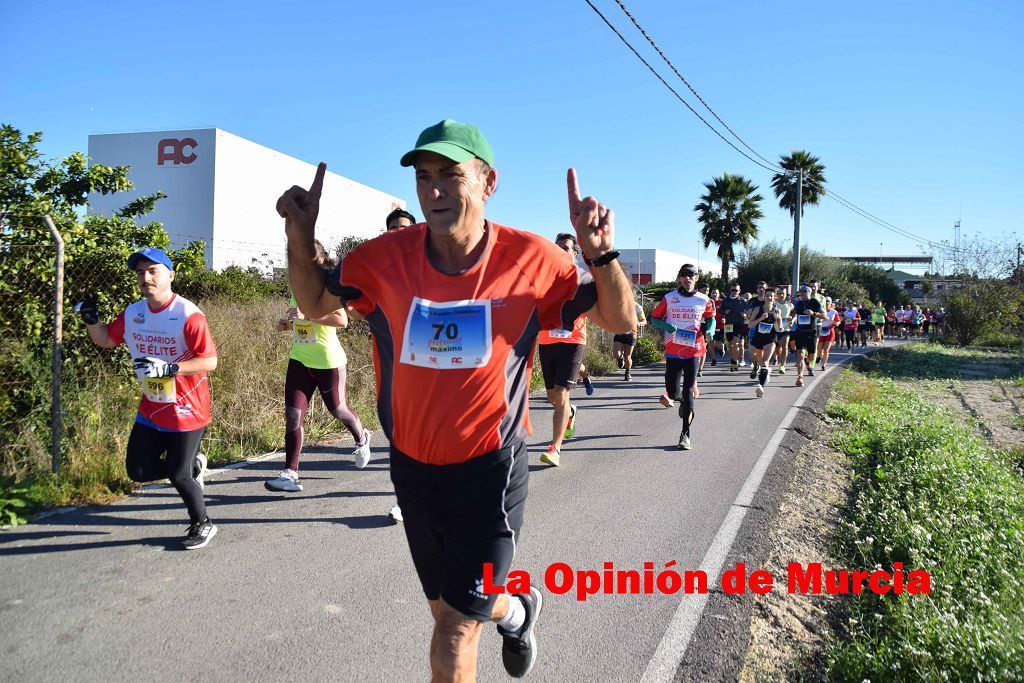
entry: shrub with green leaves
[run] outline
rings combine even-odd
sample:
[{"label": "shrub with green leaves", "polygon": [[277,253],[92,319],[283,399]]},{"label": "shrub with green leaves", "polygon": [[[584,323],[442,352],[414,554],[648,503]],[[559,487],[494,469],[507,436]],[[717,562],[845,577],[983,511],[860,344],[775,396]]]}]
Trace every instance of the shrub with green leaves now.
[{"label": "shrub with green leaves", "polygon": [[634,350],[633,359],[634,366],[640,366],[664,362],[664,355],[655,342],[645,337],[639,337]]},{"label": "shrub with green leaves", "polygon": [[850,569],[890,568],[898,561],[909,569],[923,569],[932,574],[930,595],[844,595],[845,619],[829,656],[831,676],[838,680],[977,680],[1000,681],[1024,679],[1024,529],[1024,483],[1005,455],[991,449],[968,421],[885,376],[885,361],[874,376],[845,372],[827,412],[834,423],[832,444],[848,455],[854,469],[854,490],[845,510],[839,548]]},{"label": "shrub with green leaves", "polygon": [[15,527],[28,521],[23,515],[27,514],[33,506],[29,497],[29,483],[15,483],[13,478],[0,479],[0,526],[10,526]]}]

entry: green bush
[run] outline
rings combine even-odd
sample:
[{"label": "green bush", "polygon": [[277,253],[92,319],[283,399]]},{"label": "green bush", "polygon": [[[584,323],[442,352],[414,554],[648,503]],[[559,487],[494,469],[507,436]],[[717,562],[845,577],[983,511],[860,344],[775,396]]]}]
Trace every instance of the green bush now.
[{"label": "green bush", "polygon": [[609,351],[607,351],[595,345],[588,345],[584,358],[584,364],[589,375],[595,377],[604,376],[614,374],[617,370],[616,364]]},{"label": "green bush", "polygon": [[8,526],[15,527],[28,521],[23,515],[28,513],[32,506],[29,496],[29,486],[28,482],[18,483],[12,478],[0,479],[0,526]]},{"label": "green bush", "polygon": [[932,575],[930,595],[867,594],[843,596],[839,636],[829,655],[831,677],[835,680],[917,681],[922,680],[1021,680],[1024,676],[1024,575],[1018,569],[1024,565],[1024,485],[1005,455],[990,448],[967,421],[886,377],[890,364],[884,357],[876,375],[868,376],[845,372],[826,414],[835,422],[832,444],[849,456],[854,472],[854,490],[845,509],[840,530],[840,551],[848,569],[890,568],[902,561],[907,570],[924,569]]},{"label": "green bush", "polygon": [[173,289],[182,296],[193,301],[202,301],[214,299],[229,300],[241,303],[256,303],[272,297],[287,297],[290,291],[287,278],[270,279],[259,267],[241,268],[237,266],[229,266],[220,271],[214,271],[199,269],[183,275],[176,276]]},{"label": "green bush", "polygon": [[664,355],[655,342],[648,338],[644,337],[640,337],[637,341],[633,356],[633,365],[640,366],[664,362]]}]

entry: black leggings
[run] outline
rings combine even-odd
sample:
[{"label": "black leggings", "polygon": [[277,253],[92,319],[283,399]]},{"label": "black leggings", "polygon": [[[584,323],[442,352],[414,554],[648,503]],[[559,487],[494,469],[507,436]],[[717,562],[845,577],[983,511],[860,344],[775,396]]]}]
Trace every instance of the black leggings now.
[{"label": "black leggings", "polygon": [[364,432],[360,419],[347,405],[345,389],[346,377],[346,367],[326,369],[311,369],[295,359],[289,359],[285,388],[286,423],[285,446],[288,470],[298,471],[300,457],[303,440],[303,422],[313,393],[318,389],[329,413],[343,423],[359,444],[363,440]]},{"label": "black leggings", "polygon": [[856,338],[857,330],[853,329],[848,329],[844,328],[844,334],[846,346],[850,347],[854,346],[856,342]]},{"label": "black leggings", "polygon": [[[694,409],[693,388],[696,382],[696,375],[700,361],[700,357],[686,358],[679,358],[667,356],[666,360],[665,381],[666,391],[669,397],[679,401],[679,415],[684,421],[683,433],[689,434]],[[680,388],[680,379],[682,379],[682,385]]]},{"label": "black leggings", "polygon": [[127,444],[126,470],[129,477],[135,482],[144,482],[168,479],[181,496],[187,508],[191,523],[201,522],[207,518],[202,488],[196,480],[198,465],[196,460],[205,428],[181,432],[163,432],[139,423],[135,423]]}]

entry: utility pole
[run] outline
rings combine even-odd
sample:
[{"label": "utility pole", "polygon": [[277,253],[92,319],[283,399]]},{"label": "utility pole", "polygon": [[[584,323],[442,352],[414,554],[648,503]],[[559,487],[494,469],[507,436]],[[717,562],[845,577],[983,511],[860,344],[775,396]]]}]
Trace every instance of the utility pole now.
[{"label": "utility pole", "polygon": [[637,257],[638,261],[637,266],[637,284],[639,287],[642,283],[641,278],[642,265],[641,254],[641,243],[642,237],[638,237],[638,250]]},{"label": "utility pole", "polygon": [[800,280],[800,222],[802,210],[802,197],[803,169],[798,169],[798,176],[796,210],[794,216],[793,260],[792,273],[792,285],[794,293],[798,291]]}]

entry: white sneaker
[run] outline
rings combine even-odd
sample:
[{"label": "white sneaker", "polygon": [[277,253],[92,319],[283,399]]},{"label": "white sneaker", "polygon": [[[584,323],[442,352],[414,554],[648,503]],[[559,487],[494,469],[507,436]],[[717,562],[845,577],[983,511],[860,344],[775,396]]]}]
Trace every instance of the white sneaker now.
[{"label": "white sneaker", "polygon": [[401,509],[398,502],[391,507],[387,516],[396,524],[404,521],[402,514]]},{"label": "white sneaker", "polygon": [[764,389],[761,385],[757,385],[755,392],[758,398],[762,398],[765,392],[764,393]]},{"label": "white sneaker", "polygon": [[286,469],[281,471],[278,477],[268,480],[265,484],[266,488],[273,491],[294,492],[299,492],[303,490],[297,472],[290,469]]},{"label": "white sneaker", "polygon": [[355,466],[359,469],[365,468],[370,460],[371,456],[371,452],[370,445],[372,433],[368,430],[364,429],[364,439],[362,445],[358,445],[353,452]]},{"label": "white sneaker", "polygon": [[198,471],[194,478],[202,490],[205,486],[205,483],[203,473],[205,472],[207,465],[207,457],[201,453],[196,456],[196,463],[198,467]]}]

